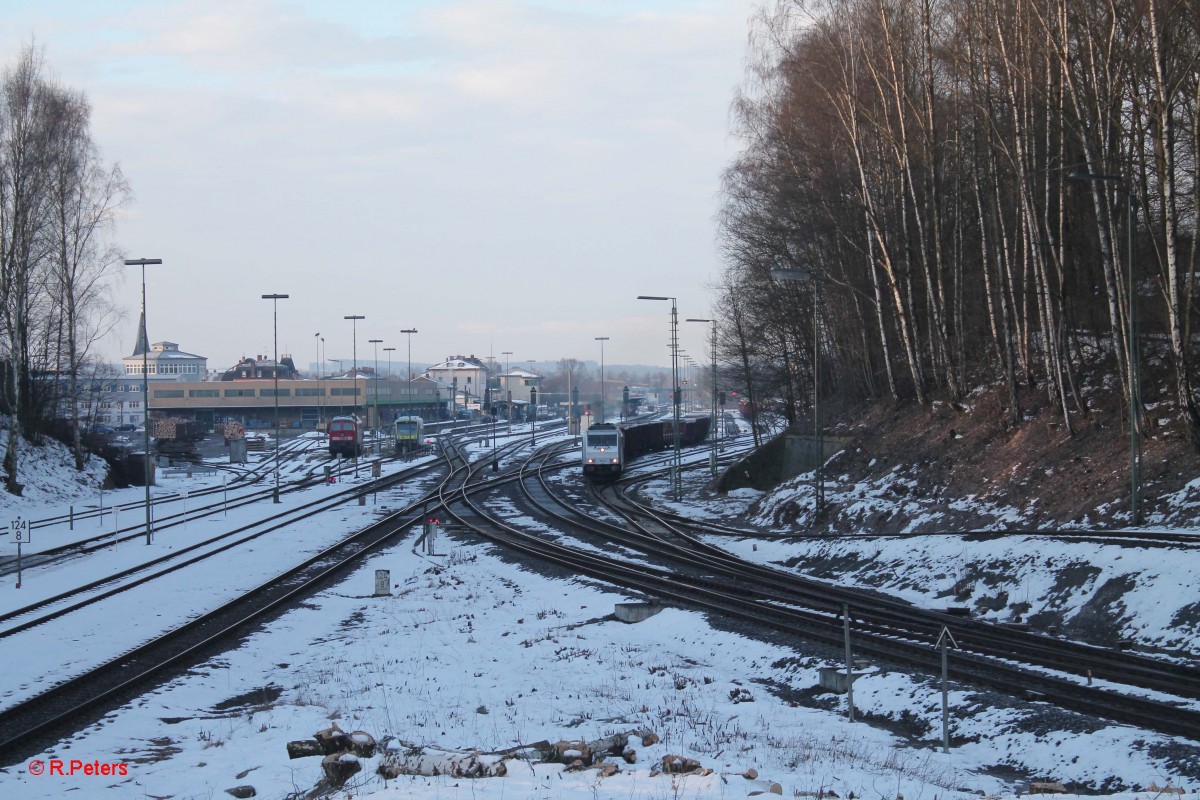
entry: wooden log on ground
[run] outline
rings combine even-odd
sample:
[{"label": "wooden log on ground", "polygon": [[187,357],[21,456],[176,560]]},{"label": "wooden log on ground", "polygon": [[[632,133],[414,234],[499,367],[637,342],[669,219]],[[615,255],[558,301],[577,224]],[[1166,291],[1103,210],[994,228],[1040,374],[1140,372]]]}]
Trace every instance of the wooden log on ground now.
[{"label": "wooden log on ground", "polygon": [[347,734],[341,730],[335,722],[331,727],[315,732],[314,737],[321,746],[326,755],[343,752],[350,750],[350,743]]},{"label": "wooden log on ground", "polygon": [[474,751],[453,750],[420,746],[408,743],[397,743],[397,747],[387,752],[381,757],[377,773],[388,779],[404,775],[438,776],[443,775],[459,778],[503,777],[507,772],[505,757]]},{"label": "wooden log on ground", "polygon": [[348,734],[348,739],[351,752],[362,758],[370,758],[375,754],[377,747],[376,739],[370,734],[362,731],[355,731]]},{"label": "wooden log on ground", "polygon": [[661,761],[662,767],[662,772],[672,774],[699,774],[705,772],[705,768],[697,760],[677,755],[669,754],[663,756]]},{"label": "wooden log on ground", "polygon": [[287,750],[289,758],[293,759],[302,757],[326,755],[323,745],[314,739],[302,740],[291,741],[287,743]]},{"label": "wooden log on ground", "polygon": [[356,756],[348,752],[332,753],[324,757],[322,765],[328,784],[334,787],[342,786],[348,779],[361,770],[361,763]]},{"label": "wooden log on ground", "polygon": [[588,744],[581,740],[561,740],[553,744],[546,760],[569,765],[576,761],[582,762],[586,766],[593,762],[592,750]]}]

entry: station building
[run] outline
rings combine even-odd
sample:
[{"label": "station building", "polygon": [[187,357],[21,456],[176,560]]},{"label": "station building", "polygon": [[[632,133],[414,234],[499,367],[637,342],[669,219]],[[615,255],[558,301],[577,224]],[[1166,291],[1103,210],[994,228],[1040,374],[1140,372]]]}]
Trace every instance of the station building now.
[{"label": "station building", "polygon": [[[429,376],[410,381],[380,375],[367,368],[331,376],[303,377],[296,369],[291,355],[282,355],[277,362],[264,356],[242,358],[235,366],[222,372],[209,373],[206,357],[182,351],[176,343],[165,341],[149,344],[143,312],[133,353],[122,359],[122,373],[95,379],[86,402],[92,406],[89,416],[98,426],[143,425],[146,419],[166,416],[198,420],[207,426],[233,420],[241,422],[249,429],[274,427],[277,407],[281,428],[312,429],[335,415],[355,413],[366,418],[370,427],[386,425],[399,416],[419,416],[429,421],[448,417],[452,401],[452,386]],[[150,396],[144,397],[143,383]]]}]

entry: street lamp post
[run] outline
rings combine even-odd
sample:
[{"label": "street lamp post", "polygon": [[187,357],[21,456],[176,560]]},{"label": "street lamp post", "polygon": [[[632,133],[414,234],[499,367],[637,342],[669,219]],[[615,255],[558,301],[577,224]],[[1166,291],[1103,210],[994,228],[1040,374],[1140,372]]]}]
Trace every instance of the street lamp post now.
[{"label": "street lamp post", "polygon": [[279,487],[280,477],[280,427],[278,387],[279,365],[277,338],[277,302],[281,299],[289,299],[289,294],[263,294],[262,299],[272,300],[273,306],[274,362],[273,367],[274,385],[273,392],[274,398],[275,444],[275,458],[273,502],[280,503]]},{"label": "street lamp post", "polygon": [[407,374],[406,393],[407,411],[411,414],[412,399],[411,395],[412,373],[411,344],[411,335],[419,332],[414,328],[409,329],[402,329],[400,332],[407,335],[408,350],[408,361]]},{"label": "street lamp post", "polygon": [[378,364],[378,344],[382,343],[383,339],[371,339],[368,341],[374,345],[373,371],[375,418],[375,423],[374,427],[376,439],[376,443],[378,443],[378,436],[381,423],[379,408],[379,393],[380,389],[379,385]]},{"label": "street lamp post", "polygon": [[[392,358],[391,353],[395,351],[396,347],[385,347],[384,350],[388,355],[388,368],[389,386],[392,379],[393,379],[392,370]],[[407,415],[407,406],[404,411],[404,415]],[[394,400],[390,405],[395,408]],[[399,415],[393,412],[393,418]],[[389,399],[391,399],[390,392],[389,393]]]},{"label": "street lamp post", "polygon": [[323,351],[324,340],[318,331],[315,335],[317,345],[318,387],[318,443],[320,440],[320,431],[323,426]]},{"label": "street lamp post", "polygon": [[638,300],[671,301],[670,348],[672,367],[672,392],[674,431],[674,447],[673,486],[676,500],[680,499],[682,491],[682,478],[681,474],[682,466],[680,432],[680,413],[679,362],[677,306],[675,297],[659,296],[637,296]]},{"label": "street lamp post", "polygon": [[1141,525],[1140,493],[1141,473],[1141,423],[1142,407],[1140,393],[1140,354],[1138,346],[1136,298],[1136,284],[1134,274],[1134,229],[1137,201],[1133,194],[1132,187],[1123,175],[1111,174],[1095,174],[1072,170],[1067,176],[1069,180],[1121,184],[1125,190],[1127,210],[1127,332],[1128,366],[1130,441],[1130,481],[1131,485],[1130,502],[1131,524],[1135,526]]},{"label": "street lamp post", "polygon": [[[535,385],[531,387],[530,394],[530,407],[531,445],[536,446],[536,429],[538,398],[536,381],[534,381]],[[534,368],[536,361],[535,359],[527,359],[530,366],[530,373],[536,376]]]},{"label": "street lamp post", "polygon": [[150,399],[148,391],[148,358],[149,344],[146,329],[146,295],[145,266],[150,265],[162,265],[162,259],[141,259],[129,259],[124,261],[125,266],[141,266],[142,321],[142,333],[143,340],[137,345],[142,348],[143,362],[143,408],[144,450],[143,457],[145,493],[146,545],[152,544],[151,500],[150,496],[151,472],[149,441],[149,405]]},{"label": "street lamp post", "polygon": [[510,381],[511,381],[510,368],[510,361],[509,357],[513,354],[513,351],[503,351],[500,353],[506,357],[505,379],[504,383],[505,387],[506,414],[508,423],[511,429],[512,419],[512,395]]},{"label": "street lamp post", "polygon": [[604,342],[610,340],[610,337],[604,336],[594,337],[595,340],[600,342],[601,350],[601,369],[600,373],[601,391],[600,414],[600,424],[606,421],[605,409],[606,393],[606,387],[604,377],[605,371],[604,346]]},{"label": "street lamp post", "polygon": [[819,311],[821,299],[821,271],[801,267],[792,269],[781,268],[771,269],[771,277],[778,280],[791,281],[811,281],[813,285],[812,321],[813,329],[813,401],[814,435],[816,453],[814,523],[822,517],[825,505],[823,428],[820,413],[820,344]]},{"label": "street lamp post", "polygon": [[687,322],[711,324],[711,416],[711,428],[710,432],[712,447],[710,458],[710,472],[715,478],[717,471],[717,440],[719,436],[719,428],[717,422],[717,396],[718,392],[716,366],[716,354],[717,332],[715,320],[702,318],[687,318]]},{"label": "street lamp post", "polygon": [[[358,377],[356,347],[356,321],[365,319],[364,315],[345,315],[344,319],[352,321],[352,361],[354,373],[354,403],[352,407],[356,413],[359,399],[358,390]],[[359,460],[358,447],[354,447],[354,476],[357,480],[358,474],[358,466]]]}]

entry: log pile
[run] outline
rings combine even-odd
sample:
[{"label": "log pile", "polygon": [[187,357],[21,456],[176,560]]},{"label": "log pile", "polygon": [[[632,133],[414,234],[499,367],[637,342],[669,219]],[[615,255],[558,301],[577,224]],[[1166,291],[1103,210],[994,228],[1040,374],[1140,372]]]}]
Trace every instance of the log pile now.
[{"label": "log pile", "polygon": [[[568,771],[595,770],[601,778],[619,773],[618,758],[631,765],[638,761],[638,747],[647,748],[660,742],[658,735],[645,729],[612,734],[592,741],[577,739],[552,742],[544,741],[493,752],[425,746],[386,737],[379,743],[369,734],[361,731],[343,732],[336,723],[316,733],[310,739],[287,742],[288,758],[322,756],[323,779],[318,790],[338,789],[362,769],[361,760],[380,754],[376,772],[387,780],[406,775],[473,779],[505,776],[508,772],[507,762],[516,758],[535,759],[544,763],[563,764]],[[714,772],[693,758],[668,753],[650,767],[651,774],[707,776]],[[741,775],[752,787],[751,795],[780,794],[782,790],[778,784],[759,780],[756,770],[750,769]]]},{"label": "log pile", "polygon": [[376,741],[372,735],[363,731],[343,732],[335,722],[328,728],[316,732],[310,740],[288,741],[287,748],[289,758],[323,755],[322,764],[326,786],[341,787],[349,778],[361,770],[360,758],[369,758],[376,753]]}]

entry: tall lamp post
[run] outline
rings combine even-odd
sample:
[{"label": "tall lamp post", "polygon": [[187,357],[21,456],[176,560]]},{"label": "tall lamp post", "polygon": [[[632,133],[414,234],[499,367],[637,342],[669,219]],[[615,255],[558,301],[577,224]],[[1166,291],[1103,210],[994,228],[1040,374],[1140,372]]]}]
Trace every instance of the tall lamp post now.
[{"label": "tall lamp post", "polygon": [[412,397],[411,398],[412,370],[411,347],[411,335],[419,332],[414,328],[409,329],[402,329],[400,332],[407,335],[408,353],[408,359],[406,391],[406,398],[409,412],[411,413]]},{"label": "tall lamp post", "polygon": [[[352,321],[352,361],[354,373],[354,401],[353,408],[356,413],[359,399],[358,390],[358,377],[356,347],[356,321],[365,319],[364,315],[345,315],[344,319]],[[358,464],[359,460],[358,451],[358,447],[355,448],[354,467],[355,471],[354,476],[357,480],[358,474]]]},{"label": "tall lamp post", "polygon": [[[395,351],[396,347],[385,347],[384,350],[388,355],[388,367],[389,385],[393,377],[392,374],[392,358],[391,353]],[[395,406],[394,400],[391,404],[394,410]],[[404,414],[407,415],[407,408],[405,408]],[[393,418],[399,415],[394,413]],[[389,399],[391,399],[390,392],[389,393]]]},{"label": "tall lamp post", "polygon": [[289,299],[289,294],[263,294],[262,299],[272,300],[273,306],[274,362],[273,366],[274,386],[273,390],[274,400],[275,442],[275,458],[273,502],[280,503],[279,487],[280,477],[280,428],[278,382],[279,376],[279,364],[277,340],[277,304],[279,299]]},{"label": "tall lamp post", "polygon": [[378,444],[378,432],[381,426],[381,422],[379,408],[379,393],[380,389],[378,381],[379,380],[378,369],[378,344],[382,343],[383,339],[371,339],[368,341],[374,345],[373,373],[375,416],[375,423],[374,428],[376,435],[376,441]]},{"label": "tall lamp post", "polygon": [[716,356],[717,331],[715,320],[702,318],[687,318],[687,322],[711,324],[711,372],[710,376],[711,390],[711,428],[710,432],[712,447],[710,458],[710,472],[715,477],[717,470],[717,440],[720,430],[717,424],[717,389]]},{"label": "tall lamp post", "polygon": [[151,500],[150,496],[151,470],[149,443],[149,422],[148,363],[149,344],[146,329],[146,295],[145,266],[150,265],[162,265],[162,259],[141,259],[129,259],[124,261],[125,266],[141,266],[142,321],[142,341],[137,345],[142,348],[143,362],[143,394],[144,464],[146,545],[152,544]]},{"label": "tall lamp post", "polygon": [[636,298],[640,300],[665,301],[671,301],[670,346],[672,369],[672,392],[674,431],[674,439],[673,487],[677,501],[682,493],[682,479],[681,472],[682,466],[680,432],[680,391],[678,374],[679,368],[678,323],[676,298],[664,296],[647,296],[641,295]]},{"label": "tall lamp post", "polygon": [[324,340],[318,331],[315,335],[317,345],[318,387],[318,442],[320,438],[320,431],[323,426],[323,394],[322,390],[323,366],[323,346]]},{"label": "tall lamp post", "polygon": [[1127,323],[1128,375],[1130,439],[1130,502],[1131,524],[1135,526],[1141,525],[1140,493],[1141,473],[1141,426],[1142,406],[1140,394],[1140,354],[1138,346],[1136,298],[1136,284],[1134,274],[1134,228],[1137,205],[1130,183],[1123,175],[1111,174],[1096,174],[1073,170],[1067,176],[1069,180],[1098,183],[1113,183],[1122,185],[1125,190],[1127,210]]},{"label": "tall lamp post", "polygon": [[512,394],[510,382],[511,381],[510,370],[510,361],[509,357],[513,354],[513,351],[503,351],[500,353],[506,357],[505,378],[504,384],[505,388],[506,414],[508,423],[511,429],[512,419]]},{"label": "tall lamp post", "polygon": [[[530,388],[530,405],[531,445],[536,445],[536,428],[538,399],[536,381],[535,385]],[[535,359],[527,359],[530,366],[530,373],[536,376],[534,368],[536,361]]]},{"label": "tall lamp post", "polygon": [[601,350],[601,360],[600,364],[601,368],[600,376],[601,386],[600,419],[600,424],[606,421],[605,409],[606,393],[606,387],[604,377],[605,371],[604,346],[604,342],[610,340],[610,337],[604,336],[594,337],[595,340],[600,342]]},{"label": "tall lamp post", "polygon": [[813,401],[814,435],[816,453],[814,521],[819,520],[823,514],[825,505],[823,428],[820,413],[820,342],[819,311],[821,299],[821,272],[801,267],[792,269],[782,268],[772,269],[770,274],[775,280],[813,282],[812,322],[813,328]]}]

